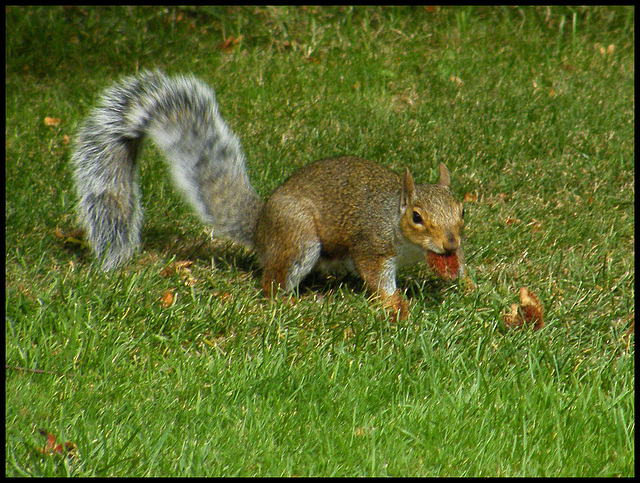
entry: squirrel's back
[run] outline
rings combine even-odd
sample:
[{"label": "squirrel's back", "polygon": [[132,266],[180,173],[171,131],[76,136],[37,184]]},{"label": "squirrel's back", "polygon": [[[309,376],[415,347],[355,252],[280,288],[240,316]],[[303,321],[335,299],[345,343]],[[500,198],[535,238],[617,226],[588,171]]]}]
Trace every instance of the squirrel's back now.
[{"label": "squirrel's back", "polygon": [[78,210],[92,250],[102,261],[103,269],[113,269],[131,256],[139,244],[142,218],[136,164],[141,142],[148,135],[163,152],[175,183],[206,224],[213,228],[214,234],[251,246],[254,228],[262,203],[250,183],[239,141],[220,116],[214,90],[193,77],[168,77],[156,70],[124,79],[105,92],[80,129],[72,158],[75,182],[79,197]]},{"label": "squirrel's back", "polygon": [[[272,197],[279,198],[288,197],[301,203],[308,201],[314,208],[319,233],[327,246],[334,245],[329,241],[363,236],[375,238],[379,250],[395,251],[400,236],[401,201],[403,190],[402,177],[390,169],[376,162],[353,156],[346,156],[315,161],[299,169],[276,190]],[[459,223],[459,203],[453,196],[447,185],[433,184],[415,185],[416,199],[429,211],[429,217],[434,227],[448,227]],[[267,205],[274,205],[270,198]]]},{"label": "squirrel's back", "polygon": [[[329,249],[329,240],[336,240],[351,236],[357,232],[363,231],[370,232],[372,226],[383,227],[397,226],[399,216],[396,204],[389,200],[399,200],[401,189],[401,179],[396,173],[380,164],[354,156],[324,159],[313,162],[300,168],[275,191],[273,196],[280,197],[286,196],[300,200],[309,200],[313,205],[317,214],[317,225],[321,234],[325,232],[325,250]],[[390,244],[393,236],[380,238]]]}]

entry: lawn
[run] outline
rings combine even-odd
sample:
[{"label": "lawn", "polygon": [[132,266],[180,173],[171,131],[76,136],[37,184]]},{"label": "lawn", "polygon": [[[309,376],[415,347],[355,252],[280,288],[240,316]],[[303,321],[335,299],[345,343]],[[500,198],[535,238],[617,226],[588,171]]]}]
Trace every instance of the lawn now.
[{"label": "lawn", "polygon": [[[6,7],[5,382],[5,474],[19,476],[635,476],[634,209],[635,9],[631,7]],[[69,160],[76,130],[102,90],[122,76],[153,68],[197,75],[215,88],[223,117],[242,142],[253,186],[265,198],[297,168],[319,158],[350,154],[375,160],[401,173],[406,165],[419,183],[435,182],[440,161],[451,170],[452,189],[466,205],[464,242],[469,278],[457,284],[440,282],[422,265],[402,271],[398,280],[411,302],[409,319],[394,324],[367,296],[359,279],[309,278],[292,302],[266,300],[260,290],[260,267],[254,253],[214,239],[173,188],[159,150],[145,143],[140,164],[145,221],[140,252],[121,269],[105,274],[95,266],[78,230]],[[544,308],[544,328],[508,328],[503,320],[523,286],[536,295]]]}]

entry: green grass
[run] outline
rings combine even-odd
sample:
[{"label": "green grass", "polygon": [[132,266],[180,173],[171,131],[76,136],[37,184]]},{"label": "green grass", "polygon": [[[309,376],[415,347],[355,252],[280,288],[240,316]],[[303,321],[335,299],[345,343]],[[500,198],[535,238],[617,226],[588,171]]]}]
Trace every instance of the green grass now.
[{"label": "green grass", "polygon": [[[249,7],[172,8],[8,7],[6,11],[6,292],[5,471],[7,475],[142,476],[308,476],[635,476],[635,390],[634,299],[634,34],[634,7],[447,8]],[[423,266],[404,272],[399,279],[411,299],[411,317],[393,326],[367,300],[359,281],[308,281],[294,304],[270,303],[260,294],[258,262],[251,253],[207,238],[206,230],[172,188],[157,148],[146,144],[141,165],[145,218],[142,251],[121,270],[105,275],[94,268],[87,250],[58,237],[77,229],[69,164],[70,140],[101,89],[140,68],[158,67],[171,73],[194,72],[216,88],[223,116],[242,141],[256,188],[264,197],[298,167],[322,157],[351,153],[373,159],[399,171],[408,165],[418,182],[434,182],[439,161],[450,167],[454,192],[478,197],[466,203],[465,247],[474,288],[438,283]],[[527,286],[544,303],[546,327],[540,331],[505,329],[501,317],[517,299],[520,286]],[[39,427],[77,446],[77,458],[44,456],[36,449],[46,444]],[[188,269],[173,275],[161,274],[174,259],[194,262]],[[241,40],[227,52],[216,47],[229,36]],[[168,290],[178,295],[168,309],[159,301]],[[45,125],[46,116],[62,121],[56,126]]]}]

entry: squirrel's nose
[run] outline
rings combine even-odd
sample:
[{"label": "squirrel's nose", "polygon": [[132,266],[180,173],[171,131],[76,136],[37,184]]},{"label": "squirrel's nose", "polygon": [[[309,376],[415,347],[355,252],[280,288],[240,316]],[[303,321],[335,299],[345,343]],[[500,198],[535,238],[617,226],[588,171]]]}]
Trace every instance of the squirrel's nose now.
[{"label": "squirrel's nose", "polygon": [[459,242],[457,238],[456,238],[454,234],[449,234],[446,239],[443,243],[443,248],[446,252],[450,253],[455,251],[457,250],[459,246]]}]

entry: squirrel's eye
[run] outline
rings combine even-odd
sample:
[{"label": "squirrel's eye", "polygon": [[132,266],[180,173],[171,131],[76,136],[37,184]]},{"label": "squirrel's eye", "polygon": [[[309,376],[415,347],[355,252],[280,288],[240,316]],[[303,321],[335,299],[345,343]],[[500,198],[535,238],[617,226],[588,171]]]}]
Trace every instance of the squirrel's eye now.
[{"label": "squirrel's eye", "polygon": [[413,210],[412,216],[412,220],[414,224],[423,224],[423,222],[422,218],[418,212],[414,211]]},{"label": "squirrel's eye", "polygon": [[461,216],[464,220],[465,213],[465,209],[463,206]]}]

